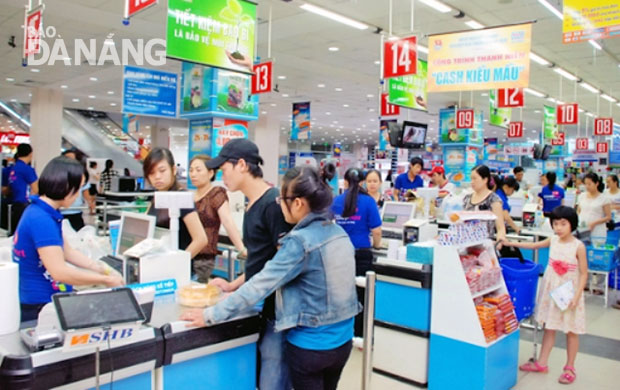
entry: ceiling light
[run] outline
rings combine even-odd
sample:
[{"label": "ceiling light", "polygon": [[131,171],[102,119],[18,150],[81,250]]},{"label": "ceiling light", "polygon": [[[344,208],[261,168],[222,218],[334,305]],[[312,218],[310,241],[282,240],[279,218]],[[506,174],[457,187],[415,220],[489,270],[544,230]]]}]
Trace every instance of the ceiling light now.
[{"label": "ceiling light", "polygon": [[277,78],[281,80],[285,80],[286,78],[286,76],[282,75],[278,76]]},{"label": "ceiling light", "polygon": [[343,104],[343,107],[348,108],[349,106],[349,104]]},{"label": "ceiling light", "polygon": [[418,1],[442,13],[446,13],[451,11],[453,9],[452,8],[441,2],[437,0],[420,0]]},{"label": "ceiling light", "polygon": [[541,111],[539,110],[534,110],[534,113],[541,113]]},{"label": "ceiling light", "polygon": [[73,102],[77,102],[81,101],[77,98],[72,99]]},{"label": "ceiling light", "polygon": [[97,81],[99,80],[95,77],[90,77],[89,80],[92,81]]},{"label": "ceiling light", "polygon": [[562,12],[561,12],[550,4],[547,0],[538,0],[538,2],[550,11],[557,17],[561,20],[563,20],[563,16]]},{"label": "ceiling light", "polygon": [[366,97],[368,98],[372,98],[375,96],[372,94],[367,94]]},{"label": "ceiling light", "polygon": [[483,29],[485,26],[476,21],[472,20],[468,21],[464,23],[469,27],[473,29]]},{"label": "ceiling light", "polygon": [[339,49],[338,47],[329,47],[328,50],[332,52],[336,52],[340,50]]},{"label": "ceiling light", "polygon": [[330,114],[331,116],[331,112],[326,112],[325,114],[329,116]]},{"label": "ceiling light", "polygon": [[485,97],[488,96],[488,93],[484,92],[480,94],[482,95],[481,96]]},{"label": "ceiling light", "polygon": [[14,78],[8,77],[6,79],[7,82],[14,82],[15,80]]},{"label": "ceiling light", "polygon": [[289,94],[282,94],[283,99],[284,98],[288,98],[289,96]]},{"label": "ceiling light", "polygon": [[538,97],[545,97],[545,94],[542,93],[538,91],[528,88],[524,88],[524,90],[525,92]]},{"label": "ceiling light", "polygon": [[593,93],[597,93],[600,91],[591,85],[585,82],[582,82],[578,84],[583,88]]},{"label": "ceiling light", "polygon": [[586,112],[586,115],[592,117],[594,117],[594,114],[590,113],[591,112]]},{"label": "ceiling light", "polygon": [[571,81],[576,81],[578,78],[569,72],[561,68],[557,67],[553,68],[553,70],[557,73]]},{"label": "ceiling light", "polygon": [[377,61],[374,61],[375,66],[376,65],[380,65],[381,62],[379,60],[375,60]]},{"label": "ceiling light", "polygon": [[109,95],[113,95],[114,93],[114,91],[108,91],[107,94]]},{"label": "ceiling light", "polygon": [[97,97],[94,95],[89,95],[88,97],[91,99],[95,99]]},{"label": "ceiling light", "polygon": [[602,98],[608,101],[613,103],[618,101],[616,99],[606,94],[601,94],[601,98]]},{"label": "ceiling light", "polygon": [[325,86],[325,84],[318,84],[317,87],[320,88],[324,88]]},{"label": "ceiling light", "polygon": [[586,112],[582,109],[580,108],[577,110],[581,113]]},{"label": "ceiling light", "polygon": [[596,49],[598,50],[602,50],[602,46],[596,41],[591,39],[587,41],[589,42],[588,43]]},{"label": "ceiling light", "polygon": [[94,107],[88,107],[88,110],[94,110]]},{"label": "ceiling light", "polygon": [[336,13],[330,11],[320,7],[315,6],[311,4],[305,3],[299,7],[307,11],[324,17],[341,23],[361,30],[366,30],[369,26],[365,24]]},{"label": "ceiling light", "polygon": [[367,111],[371,112],[375,112],[375,109],[373,108],[371,108]]},{"label": "ceiling light", "polygon": [[39,73],[40,71],[40,70],[36,68],[33,68],[32,67],[31,72],[35,73]]},{"label": "ceiling light", "polygon": [[557,102],[555,98],[551,97],[548,97],[547,100],[553,103],[556,103]]},{"label": "ceiling light", "polygon": [[261,111],[261,115],[262,114],[264,115],[268,113],[265,111]]},{"label": "ceiling light", "polygon": [[60,88],[62,89],[66,89],[69,87],[66,85],[61,85]]},{"label": "ceiling light", "polygon": [[114,106],[113,107],[118,105],[116,104],[118,103],[110,103],[110,106]]},{"label": "ceiling light", "polygon": [[341,92],[343,91],[343,89],[338,87],[334,89],[336,90],[334,91]]},{"label": "ceiling light", "polygon": [[551,64],[551,62],[543,58],[532,52],[530,52],[529,55],[530,59],[541,65],[546,66],[550,66]]},{"label": "ceiling light", "polygon": [[276,104],[275,103],[271,103],[270,106],[275,107],[276,107]]},{"label": "ceiling light", "polygon": [[17,99],[12,99],[9,101],[13,102],[17,102]]},{"label": "ceiling light", "polygon": [[427,54],[428,54],[428,48],[424,46],[418,44],[417,47],[417,51],[420,52]]}]

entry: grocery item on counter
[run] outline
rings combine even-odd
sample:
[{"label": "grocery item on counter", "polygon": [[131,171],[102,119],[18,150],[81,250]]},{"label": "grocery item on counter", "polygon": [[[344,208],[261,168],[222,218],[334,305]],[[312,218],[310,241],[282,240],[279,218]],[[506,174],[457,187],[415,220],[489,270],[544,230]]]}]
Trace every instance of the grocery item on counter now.
[{"label": "grocery item on counter", "polygon": [[199,284],[190,284],[179,289],[178,296],[178,303],[184,306],[202,308],[215,305],[225,296],[219,287],[213,285]]}]

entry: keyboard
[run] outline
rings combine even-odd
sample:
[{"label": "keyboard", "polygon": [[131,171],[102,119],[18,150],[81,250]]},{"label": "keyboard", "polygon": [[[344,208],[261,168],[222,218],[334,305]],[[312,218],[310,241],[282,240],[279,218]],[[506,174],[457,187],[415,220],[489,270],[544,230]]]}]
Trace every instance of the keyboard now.
[{"label": "keyboard", "polygon": [[402,240],[403,238],[403,233],[401,232],[396,232],[388,230],[382,230],[382,238],[387,239],[391,239]]},{"label": "keyboard", "polygon": [[99,259],[121,274],[122,276],[123,274],[123,259],[113,256],[108,255],[104,256]]}]

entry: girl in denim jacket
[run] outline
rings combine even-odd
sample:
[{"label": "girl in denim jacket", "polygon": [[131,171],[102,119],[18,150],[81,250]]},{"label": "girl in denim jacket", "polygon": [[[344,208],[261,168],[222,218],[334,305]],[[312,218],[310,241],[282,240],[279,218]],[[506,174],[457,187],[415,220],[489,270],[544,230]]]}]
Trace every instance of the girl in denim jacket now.
[{"label": "girl in denim jacket", "polygon": [[254,276],[226,299],[213,307],[186,311],[180,318],[190,322],[189,326],[204,326],[224,321],[251,307],[276,291],[276,331],[286,331],[285,358],[290,370],[293,386],[297,390],[336,389],[343,368],[350,354],[353,334],[353,319],[360,310],[355,291],[355,252],[347,233],[332,220],[328,210],[332,202],[332,191],[325,181],[330,178],[320,177],[315,169],[307,167],[290,169],[284,177],[280,196],[277,200],[288,223],[296,225],[280,242],[282,246],[273,259],[267,262],[262,271]]}]

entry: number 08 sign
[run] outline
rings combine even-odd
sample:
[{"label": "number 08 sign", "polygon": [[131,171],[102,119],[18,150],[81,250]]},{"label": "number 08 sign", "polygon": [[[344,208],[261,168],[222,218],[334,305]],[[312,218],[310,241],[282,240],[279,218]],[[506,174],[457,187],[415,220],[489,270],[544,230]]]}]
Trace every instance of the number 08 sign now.
[{"label": "number 08 sign", "polygon": [[409,75],[417,73],[417,41],[415,36],[411,36],[395,40],[388,40],[384,42],[383,51],[383,78],[388,78]]}]

